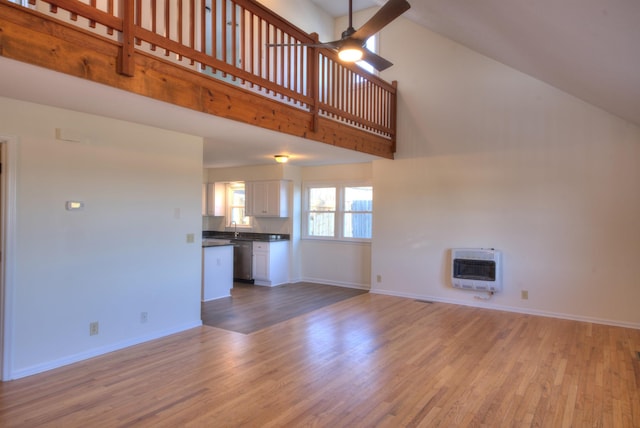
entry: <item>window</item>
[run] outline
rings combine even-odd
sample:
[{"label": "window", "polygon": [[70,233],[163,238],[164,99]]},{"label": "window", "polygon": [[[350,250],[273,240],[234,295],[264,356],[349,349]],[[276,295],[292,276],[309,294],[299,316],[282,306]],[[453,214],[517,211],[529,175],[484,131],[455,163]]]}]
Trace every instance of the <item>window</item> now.
[{"label": "window", "polygon": [[[377,35],[373,35],[365,42],[365,47],[372,52],[377,53]],[[370,64],[365,61],[358,61],[356,64],[362,68],[373,74],[377,74],[377,71]]]},{"label": "window", "polygon": [[244,183],[238,182],[236,183],[231,183],[227,184],[227,217],[229,220],[228,226],[234,225],[238,226],[251,227],[251,218],[245,215],[245,187]]},{"label": "window", "polygon": [[303,211],[304,237],[309,238],[346,240],[370,240],[372,236],[372,187],[367,185],[328,185],[306,184],[305,189],[305,197],[304,201],[305,207]]}]

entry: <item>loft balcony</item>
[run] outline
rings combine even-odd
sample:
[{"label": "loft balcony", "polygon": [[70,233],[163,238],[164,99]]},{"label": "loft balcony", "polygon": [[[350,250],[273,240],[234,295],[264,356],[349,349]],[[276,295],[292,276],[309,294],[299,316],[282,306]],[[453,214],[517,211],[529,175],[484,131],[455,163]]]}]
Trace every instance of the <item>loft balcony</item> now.
[{"label": "loft balcony", "polygon": [[389,83],[355,65],[340,62],[333,50],[296,46],[268,47],[269,44],[317,43],[317,35],[307,34],[255,1],[247,0],[29,0],[28,7],[0,0],[0,55],[197,111],[344,148],[391,159],[395,151],[397,82]]}]

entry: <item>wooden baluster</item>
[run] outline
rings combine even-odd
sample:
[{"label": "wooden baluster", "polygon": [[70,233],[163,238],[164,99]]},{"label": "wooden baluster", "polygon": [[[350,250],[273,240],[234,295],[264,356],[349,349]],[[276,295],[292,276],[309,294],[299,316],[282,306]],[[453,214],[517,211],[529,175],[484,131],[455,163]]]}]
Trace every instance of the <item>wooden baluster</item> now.
[{"label": "wooden baluster", "polygon": [[263,42],[263,19],[258,17],[258,45],[257,43],[258,51],[258,59],[257,65],[259,69],[257,73],[259,77],[263,77],[263,70],[264,66],[261,60],[261,54],[264,50],[266,59],[267,53],[270,48],[266,47]]},{"label": "wooden baluster", "polygon": [[340,88],[340,108],[341,112],[345,112],[345,92],[346,80],[345,69],[342,65],[341,63],[339,64],[340,70],[340,83],[341,81]]},{"label": "wooden baluster", "polygon": [[[200,32],[199,36],[200,40],[200,52],[207,54],[206,53],[206,33],[207,17],[207,13],[206,2],[203,0],[199,0],[200,18],[200,29],[199,27]],[[206,64],[200,61],[200,70],[206,70]]]},{"label": "wooden baluster", "polygon": [[[153,33],[157,33],[157,0],[151,0],[151,30]],[[156,45],[152,43],[150,47],[152,51],[156,50]],[[139,2],[142,0],[138,0]]]},{"label": "wooden baluster", "polygon": [[373,93],[373,99],[372,103],[374,114],[372,118],[372,122],[376,125],[379,125],[380,121],[380,117],[382,116],[382,110],[380,104],[380,94],[381,96],[380,88],[377,84],[373,83],[372,85]]},{"label": "wooden baluster", "polygon": [[[344,85],[344,97],[343,112],[349,113],[350,107],[350,98],[349,100],[350,94],[350,70],[343,65]],[[350,120],[347,120],[347,124],[351,122]]]},{"label": "wooden baluster", "polygon": [[[196,36],[195,32],[196,26],[195,4],[195,0],[190,0],[189,6],[190,14],[189,23],[190,21],[189,42],[189,47],[193,50],[195,50],[195,42]],[[191,66],[195,64],[195,60],[192,58],[190,62]]]},{"label": "wooden baluster", "polygon": [[[206,54],[206,27],[207,23],[206,19],[207,13],[206,2],[203,0],[199,0],[199,11],[200,17],[199,34],[200,46],[199,51]],[[203,70],[205,69],[205,65],[201,62],[199,67]]]},{"label": "wooden baluster", "polygon": [[135,65],[134,55],[135,51],[134,42],[134,0],[124,0],[123,5],[124,6],[122,16],[123,16],[122,45],[119,52],[118,70],[120,74],[130,77],[134,75]]},{"label": "wooden baluster", "polygon": [[328,57],[324,56],[323,67],[324,76],[323,83],[323,89],[324,93],[323,102],[326,106],[330,105],[331,91],[330,93],[331,85],[331,63]]},{"label": "wooden baluster", "polygon": [[[299,57],[298,57],[300,46],[294,46],[292,52],[293,50],[293,68],[292,72],[294,77],[293,84],[293,90],[297,93],[299,93],[300,84],[299,77],[299,63],[298,65]],[[298,39],[294,39],[294,43],[298,43]]]},{"label": "wooden baluster", "polygon": [[[142,25],[142,0],[137,0],[135,6],[135,25],[139,27],[143,26]],[[142,41],[138,38],[137,39],[136,37],[135,42],[137,45],[141,45]]]},{"label": "wooden baluster", "polygon": [[[171,39],[170,15],[170,6],[171,0],[164,0],[164,6],[165,4],[164,13],[164,24],[165,36],[167,39]],[[168,49],[165,49],[165,56],[169,56],[170,52]]]},{"label": "wooden baluster", "polygon": [[[178,9],[177,18],[177,33],[178,37],[177,38],[178,43],[183,44],[183,0],[178,0],[178,4],[177,5]],[[177,53],[177,57],[178,61],[182,61],[182,55],[178,54]]]},{"label": "wooden baluster", "polygon": [[[211,54],[213,58],[217,59],[218,52],[217,45],[217,37],[218,27],[217,23],[218,19],[218,11],[217,4],[216,0],[211,0],[211,16],[210,20],[211,24],[211,44],[212,42],[211,49],[212,49]],[[213,68],[212,66],[212,71],[217,71]]]},{"label": "wooden baluster", "polygon": [[392,144],[392,152],[395,153],[396,151],[396,141],[397,111],[397,91],[398,83],[395,79],[393,82],[392,80],[393,91],[390,95],[390,126],[391,132],[390,136]]},{"label": "wooden baluster", "polygon": [[[245,39],[246,23],[246,14],[248,13],[245,9],[241,9],[241,15],[240,28],[238,34],[239,34],[240,52],[240,59],[239,68],[246,71],[246,43]],[[244,78],[240,83],[245,83]]]},{"label": "wooden baluster", "polygon": [[[111,15],[113,16],[114,14],[114,7],[113,0],[108,0],[107,7],[107,12]],[[107,34],[112,35],[114,31],[113,28],[109,27],[107,29]]]},{"label": "wooden baluster", "polygon": [[[339,84],[338,71],[338,65],[336,61],[332,59],[331,61],[332,67],[332,94],[331,107],[337,109],[338,105],[338,88]],[[331,112],[331,116],[335,118],[335,114]]]},{"label": "wooden baluster", "polygon": [[385,91],[385,103],[384,101],[385,112],[384,116],[385,118],[384,126],[388,128],[390,127],[390,95],[389,91]]},{"label": "wooden baluster", "polygon": [[[96,21],[94,20],[89,20],[89,27],[91,28],[95,28],[96,26]],[[94,8],[95,10],[96,6],[96,0],[91,0],[90,2],[90,6]]]},{"label": "wooden baluster", "polygon": [[[232,55],[231,53],[232,60],[232,64],[234,67],[238,67],[237,58],[237,33],[238,35],[237,26],[237,11],[235,3],[231,1],[230,6],[231,4],[231,34],[230,32],[231,39],[231,43]],[[235,81],[235,76],[233,78]]]},{"label": "wooden baluster", "polygon": [[[355,115],[354,96],[355,89],[354,86],[354,78],[355,72],[349,68],[345,67],[347,75],[347,112],[350,114]],[[350,119],[350,123],[354,122]]]},{"label": "wooden baluster", "polygon": [[378,118],[376,122],[377,124],[381,124],[383,122],[382,117],[383,119],[383,108],[382,104],[383,96],[383,91],[381,87],[377,85],[378,91],[378,100],[377,98],[378,104],[377,103],[378,107],[379,114]]},{"label": "wooden baluster", "polygon": [[[249,72],[253,75],[255,75],[255,64],[256,46],[255,21],[260,18],[255,16],[252,12],[249,12],[250,19],[249,22],[249,64],[245,64],[245,66]],[[254,85],[253,82],[249,82],[249,87],[253,88]]]},{"label": "wooden baluster", "polygon": [[322,58],[322,70],[323,76],[322,85],[322,101],[324,104],[328,104],[328,90],[330,83],[328,69],[329,71],[328,62],[328,58],[323,55]]},{"label": "wooden baluster", "polygon": [[[200,0],[200,52],[207,54],[207,4],[204,0]],[[200,70],[206,70],[207,66],[205,62],[200,62]]]},{"label": "wooden baluster", "polygon": [[371,103],[372,111],[371,122],[376,123],[378,112],[378,107],[376,103],[377,101],[376,96],[377,98],[377,86],[374,82],[371,85]]},{"label": "wooden baluster", "polygon": [[361,119],[365,119],[366,112],[365,95],[365,91],[367,80],[366,78],[361,78],[359,84],[360,82],[359,89],[359,96],[360,114]]},{"label": "wooden baluster", "polygon": [[369,99],[370,83],[369,79],[365,81],[364,90],[364,112],[363,116],[365,120],[369,120],[370,116],[370,111],[371,111]]},{"label": "wooden baluster", "polygon": [[[222,0],[221,5],[221,20],[220,24],[221,28],[221,50],[222,58],[221,58],[223,62],[227,63],[227,4],[227,0]],[[223,77],[226,77],[227,73],[223,73]]]},{"label": "wooden baluster", "polygon": [[[283,87],[287,87],[288,82],[287,77],[287,73],[285,68],[286,66],[286,58],[289,52],[289,47],[284,46],[280,54],[280,64],[278,72],[279,82]],[[280,30],[279,29],[280,37],[282,43],[287,43],[288,39],[287,34]],[[287,100],[289,98],[285,97]]]},{"label": "wooden baluster", "polygon": [[[319,108],[319,69],[318,64],[319,52],[319,48],[313,47],[308,49],[308,61],[309,89],[309,93],[311,96],[312,105],[310,107],[310,111],[312,115],[310,126],[312,132],[318,132]],[[319,35],[316,33],[311,33],[314,43],[319,43]]]},{"label": "wooden baluster", "polygon": [[[266,49],[265,60],[265,74],[263,77],[268,80],[269,80],[271,67],[270,68],[271,59],[271,55],[272,49],[268,48]],[[265,21],[265,38],[266,43],[270,43],[271,41],[271,27],[269,23]]]}]

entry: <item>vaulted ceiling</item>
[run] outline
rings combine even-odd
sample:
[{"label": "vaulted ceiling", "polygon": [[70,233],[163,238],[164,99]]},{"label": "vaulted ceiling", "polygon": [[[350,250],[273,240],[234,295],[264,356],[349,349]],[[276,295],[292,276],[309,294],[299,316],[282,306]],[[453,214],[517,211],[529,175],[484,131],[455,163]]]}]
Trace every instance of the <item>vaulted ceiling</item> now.
[{"label": "vaulted ceiling", "polygon": [[[408,0],[412,7],[404,16],[429,29],[482,54],[554,86],[587,102],[640,126],[640,1],[634,0]],[[334,17],[348,14],[348,0],[311,0]],[[354,11],[383,5],[386,0],[353,0]]]},{"label": "vaulted ceiling", "polygon": [[[435,32],[460,43],[478,52],[532,76],[640,126],[640,10],[640,0],[409,0],[412,7],[404,16]],[[205,136],[205,165],[215,167],[258,164],[272,162],[272,156],[280,151],[298,154],[294,164],[309,165],[344,162],[366,162],[375,157],[264,130],[224,119],[208,117],[123,93],[119,91],[13,61],[0,58],[3,77],[0,81],[0,95],[130,120],[144,114],[135,121]],[[349,0],[312,0],[334,17],[347,15]],[[354,0],[354,10],[380,6],[385,0]],[[125,108],[114,100],[117,96],[129,98]],[[85,94],[85,97],[69,97],[70,93]],[[155,123],[160,116],[165,118],[161,123]],[[86,100],[101,100],[92,103]]]}]

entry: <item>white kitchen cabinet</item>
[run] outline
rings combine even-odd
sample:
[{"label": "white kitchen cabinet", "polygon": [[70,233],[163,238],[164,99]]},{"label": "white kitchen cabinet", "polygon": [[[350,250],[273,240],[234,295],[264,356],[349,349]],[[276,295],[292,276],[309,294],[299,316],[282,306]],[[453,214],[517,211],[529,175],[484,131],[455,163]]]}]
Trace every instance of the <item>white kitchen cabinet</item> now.
[{"label": "white kitchen cabinet", "polygon": [[246,195],[245,204],[246,215],[257,217],[288,217],[288,204],[289,182],[281,180],[273,180],[269,181],[254,181],[245,183],[245,193]]},{"label": "white kitchen cabinet", "polygon": [[225,216],[225,183],[207,183],[202,185],[202,216]]},{"label": "white kitchen cabinet", "polygon": [[203,255],[202,266],[202,301],[207,301],[230,296],[230,291],[233,287],[233,245],[221,245],[219,246],[204,247],[202,251]]},{"label": "white kitchen cabinet", "polygon": [[288,283],[289,269],[289,241],[275,241],[269,242],[253,241],[253,276],[255,285],[274,286]]}]

